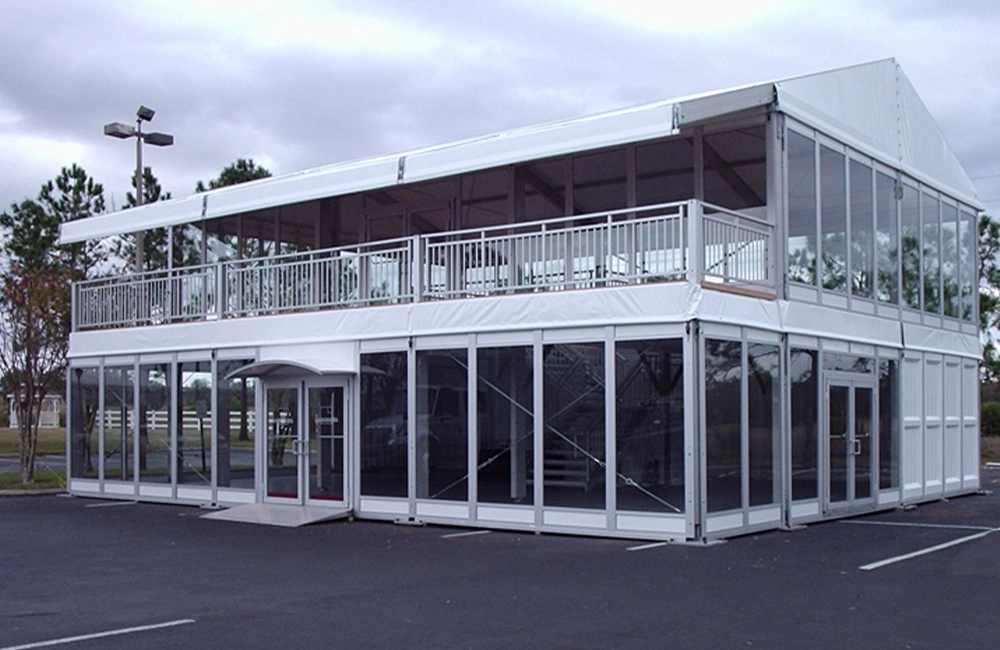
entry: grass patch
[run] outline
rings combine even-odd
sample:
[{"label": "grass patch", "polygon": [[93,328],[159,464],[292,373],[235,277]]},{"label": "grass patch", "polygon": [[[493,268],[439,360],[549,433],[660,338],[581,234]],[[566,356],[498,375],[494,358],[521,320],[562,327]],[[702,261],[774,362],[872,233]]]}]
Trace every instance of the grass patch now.
[{"label": "grass patch", "polygon": [[[39,428],[37,451],[37,455],[60,455],[65,454],[65,437],[66,433],[64,428]],[[18,454],[20,450],[19,429],[3,427],[0,431],[0,454]]]},{"label": "grass patch", "polygon": [[983,436],[981,439],[981,460],[984,462],[1000,462],[1000,437],[988,436]]},{"label": "grass patch", "polygon": [[65,472],[41,469],[36,466],[35,477],[35,483],[31,484],[24,484],[20,483],[20,476],[18,472],[10,473],[0,473],[0,490],[37,490],[59,488],[65,488]]}]

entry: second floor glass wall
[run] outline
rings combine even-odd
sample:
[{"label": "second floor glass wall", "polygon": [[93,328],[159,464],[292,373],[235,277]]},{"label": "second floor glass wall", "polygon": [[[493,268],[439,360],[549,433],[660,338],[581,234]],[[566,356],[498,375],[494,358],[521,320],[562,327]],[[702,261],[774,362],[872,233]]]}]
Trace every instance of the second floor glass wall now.
[{"label": "second floor glass wall", "polygon": [[933,315],[975,322],[976,217],[973,210],[937,190],[886,166],[854,150],[803,128],[787,129],[787,275],[791,286],[805,286],[874,303],[897,306]]},{"label": "second floor glass wall", "polygon": [[248,260],[418,235],[554,219],[694,199],[764,218],[767,204],[766,117],[760,114],[711,129],[702,126],[668,138],[485,169],[431,181],[395,186],[259,210],[172,228],[173,255],[163,257],[162,266],[179,267],[241,259]]}]

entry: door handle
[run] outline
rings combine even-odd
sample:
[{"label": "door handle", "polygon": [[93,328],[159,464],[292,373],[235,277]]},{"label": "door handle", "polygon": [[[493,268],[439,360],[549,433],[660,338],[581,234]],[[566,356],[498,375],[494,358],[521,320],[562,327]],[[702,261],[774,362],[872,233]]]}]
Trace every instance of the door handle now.
[{"label": "door handle", "polygon": [[862,453],[861,448],[861,440],[854,439],[853,444],[853,455],[859,455]]}]

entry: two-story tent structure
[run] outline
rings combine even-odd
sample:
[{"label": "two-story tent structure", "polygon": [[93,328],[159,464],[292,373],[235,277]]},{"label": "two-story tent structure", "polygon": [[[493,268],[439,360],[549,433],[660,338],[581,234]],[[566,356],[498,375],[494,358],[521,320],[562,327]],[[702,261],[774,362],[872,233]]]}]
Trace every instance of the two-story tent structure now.
[{"label": "two-story tent structure", "polygon": [[896,61],[884,61],[620,110],[391,156],[314,169],[65,224],[61,242],[79,242],[143,230],[167,233],[167,268],[76,284],[68,380],[70,490],[74,495],[233,506],[302,521],[349,512],[364,518],[642,538],[706,540],[968,493],[979,488],[976,232],[979,204],[972,184]]}]

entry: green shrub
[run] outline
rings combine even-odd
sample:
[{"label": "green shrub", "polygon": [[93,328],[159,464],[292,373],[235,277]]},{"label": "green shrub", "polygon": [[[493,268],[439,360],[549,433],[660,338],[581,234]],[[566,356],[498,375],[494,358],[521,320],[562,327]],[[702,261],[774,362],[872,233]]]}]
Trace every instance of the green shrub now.
[{"label": "green shrub", "polygon": [[981,431],[983,436],[1000,436],[1000,402],[992,401],[981,404]]}]

